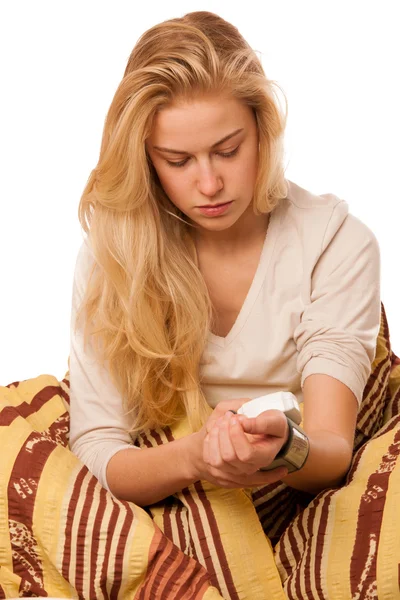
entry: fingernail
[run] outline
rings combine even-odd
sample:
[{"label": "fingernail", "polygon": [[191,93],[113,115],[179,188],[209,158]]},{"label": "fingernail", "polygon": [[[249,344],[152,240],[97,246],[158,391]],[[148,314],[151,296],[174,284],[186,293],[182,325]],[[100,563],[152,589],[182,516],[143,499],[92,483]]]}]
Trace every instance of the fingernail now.
[{"label": "fingernail", "polygon": [[233,425],[237,425],[238,423],[238,419],[236,417],[232,417],[231,422],[232,427]]}]

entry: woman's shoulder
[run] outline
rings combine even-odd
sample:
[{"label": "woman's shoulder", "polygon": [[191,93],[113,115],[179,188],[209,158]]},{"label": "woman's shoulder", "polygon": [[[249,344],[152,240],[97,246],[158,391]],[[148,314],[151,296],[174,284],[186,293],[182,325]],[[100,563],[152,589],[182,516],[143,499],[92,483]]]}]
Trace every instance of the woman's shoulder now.
[{"label": "woman's shoulder", "polygon": [[282,226],[294,228],[305,244],[311,244],[319,247],[321,253],[335,237],[340,237],[342,241],[346,240],[351,244],[359,241],[368,239],[372,242],[376,243],[375,235],[369,227],[358,218],[349,212],[349,205],[347,201],[332,193],[316,194],[288,180],[288,192],[286,197],[280,205]]}]

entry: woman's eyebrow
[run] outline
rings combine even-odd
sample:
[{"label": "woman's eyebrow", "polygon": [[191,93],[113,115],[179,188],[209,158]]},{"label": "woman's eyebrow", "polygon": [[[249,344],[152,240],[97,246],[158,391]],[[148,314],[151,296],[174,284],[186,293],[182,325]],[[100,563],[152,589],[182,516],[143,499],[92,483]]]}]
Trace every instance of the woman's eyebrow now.
[{"label": "woman's eyebrow", "polygon": [[[219,145],[233,137],[239,133],[243,131],[243,128],[240,128],[229,134],[213,144],[210,148],[214,148]],[[187,154],[187,151],[177,150],[166,148],[165,147],[153,146],[153,149],[159,150],[165,152],[177,154]]]}]

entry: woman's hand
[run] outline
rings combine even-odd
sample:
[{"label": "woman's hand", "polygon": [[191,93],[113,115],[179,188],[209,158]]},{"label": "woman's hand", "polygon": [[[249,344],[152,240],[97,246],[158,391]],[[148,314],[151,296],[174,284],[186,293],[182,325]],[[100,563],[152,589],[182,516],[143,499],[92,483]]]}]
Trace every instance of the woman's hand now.
[{"label": "woman's hand", "polygon": [[[247,488],[270,484],[279,480],[287,474],[287,469],[282,467],[271,471],[259,472],[260,468],[270,464],[287,439],[288,429],[286,417],[280,411],[274,410],[267,411],[255,418],[250,419],[241,415],[236,415],[229,411],[237,411],[249,398],[220,402],[200,432],[193,434],[197,447],[195,455],[195,460],[198,478],[207,480],[221,487],[230,488]],[[202,447],[201,456],[198,450],[199,443]]]}]

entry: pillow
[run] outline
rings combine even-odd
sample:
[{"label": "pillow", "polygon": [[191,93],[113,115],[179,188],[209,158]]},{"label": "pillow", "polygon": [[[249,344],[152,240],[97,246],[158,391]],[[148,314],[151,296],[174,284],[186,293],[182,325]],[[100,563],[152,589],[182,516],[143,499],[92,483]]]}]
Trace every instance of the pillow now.
[{"label": "pillow", "polygon": [[[0,387],[0,437],[2,449],[0,459],[0,598],[28,596],[78,597],[87,599],[108,598],[151,598],[180,597],[184,599],[213,600],[222,599],[217,590],[211,586],[207,572],[199,563],[179,550],[161,531],[147,512],[132,503],[118,501],[104,489],[67,447],[69,425],[68,402],[68,379],[58,382],[54,376],[42,375],[36,378]],[[163,574],[162,586],[158,579]]]},{"label": "pillow", "polygon": [[388,382],[388,393],[383,427],[356,452],[344,486],[338,489],[330,489],[320,493],[309,505],[287,528],[276,547],[275,559],[289,600],[323,600],[359,598],[399,598],[400,528],[398,509],[400,498],[400,416],[399,412],[400,394],[400,367],[397,357],[392,355],[393,361]]}]

